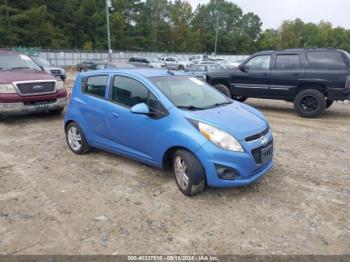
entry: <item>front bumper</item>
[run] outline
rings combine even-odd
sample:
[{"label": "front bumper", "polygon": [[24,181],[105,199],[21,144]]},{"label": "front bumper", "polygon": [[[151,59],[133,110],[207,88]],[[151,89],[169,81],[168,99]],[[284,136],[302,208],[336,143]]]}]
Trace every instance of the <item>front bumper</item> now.
[{"label": "front bumper", "polygon": [[22,102],[10,103],[0,103],[0,114],[5,115],[15,115],[31,113],[48,111],[50,110],[54,110],[64,108],[67,104],[67,98],[65,97],[63,98],[58,98],[50,101],[49,100],[47,104],[40,103],[36,104],[27,104]]},{"label": "front bumper", "polygon": [[[213,187],[230,187],[247,185],[257,180],[273,168],[273,160],[269,160],[268,162],[261,164],[256,163],[252,154],[251,150],[260,146],[260,140],[249,142],[241,142],[245,150],[245,153],[235,152],[221,149],[209,141],[196,151],[196,155],[201,162],[205,170],[208,186]],[[222,179],[218,176],[216,166],[218,165],[230,168],[236,172],[239,176],[234,180],[228,180]],[[271,132],[267,135],[270,141],[272,141],[272,134]]]}]

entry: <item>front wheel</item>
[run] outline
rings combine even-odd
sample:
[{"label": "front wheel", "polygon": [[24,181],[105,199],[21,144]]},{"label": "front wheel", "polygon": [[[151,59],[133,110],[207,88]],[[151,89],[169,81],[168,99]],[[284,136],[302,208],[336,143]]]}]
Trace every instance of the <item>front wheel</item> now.
[{"label": "front wheel", "polygon": [[173,170],[175,177],[176,182],[179,189],[184,195],[189,196],[197,194],[201,192],[205,189],[205,173],[203,168],[201,164],[197,158],[193,154],[188,151],[184,150],[177,150],[173,156]]},{"label": "front wheel", "polygon": [[242,102],[242,103],[246,101],[248,98],[244,96],[239,96],[233,95],[232,98],[233,99],[237,101]]},{"label": "front wheel", "polygon": [[66,140],[69,147],[74,153],[79,154],[84,154],[88,153],[91,149],[91,148],[88,144],[84,134],[80,127],[74,122],[73,122],[69,124],[68,125],[66,129]]},{"label": "front wheel", "polygon": [[326,99],[324,95],[319,91],[314,89],[308,89],[302,91],[298,93],[294,101],[294,108],[297,114],[303,117],[308,118],[313,118],[317,117],[325,110],[326,106]]},{"label": "front wheel", "polygon": [[182,65],[181,64],[178,68],[178,70],[185,70],[184,66]]}]

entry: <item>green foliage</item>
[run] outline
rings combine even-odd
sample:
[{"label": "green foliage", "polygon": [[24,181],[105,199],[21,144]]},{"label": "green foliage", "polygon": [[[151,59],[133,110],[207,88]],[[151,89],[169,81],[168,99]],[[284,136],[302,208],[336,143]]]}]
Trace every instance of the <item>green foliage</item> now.
[{"label": "green foliage", "polygon": [[[259,50],[304,47],[331,47],[344,49],[350,52],[350,30],[338,27],[334,28],[330,23],[322,21],[318,24],[306,23],[299,19],[292,21],[285,21],[277,30],[273,29],[261,30],[262,23],[259,17],[253,13],[244,13],[240,7],[228,0],[212,0],[206,5],[199,4],[194,11],[190,4],[184,0],[112,0],[115,10],[110,12],[111,41],[113,50],[157,51],[170,52],[203,52],[210,53],[214,52],[215,46],[216,30],[218,37],[217,53],[229,53],[242,54],[251,53]],[[7,47],[19,46],[62,49],[107,50],[105,0],[0,0],[0,47]]]}]

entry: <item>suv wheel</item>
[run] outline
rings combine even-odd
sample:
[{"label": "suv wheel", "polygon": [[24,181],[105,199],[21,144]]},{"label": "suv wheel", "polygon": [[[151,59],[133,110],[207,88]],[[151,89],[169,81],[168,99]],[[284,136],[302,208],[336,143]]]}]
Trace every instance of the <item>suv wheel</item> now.
[{"label": "suv wheel", "polygon": [[84,134],[80,127],[74,122],[72,122],[67,126],[66,131],[66,140],[69,147],[74,153],[79,154],[84,154],[88,153],[91,149],[87,142]]},{"label": "suv wheel", "polygon": [[235,100],[243,103],[244,102],[247,100],[247,97],[241,96],[233,96],[231,97]]},{"label": "suv wheel", "polygon": [[326,107],[325,108],[327,109],[331,107],[334,101],[328,100],[326,100]]},{"label": "suv wheel", "polygon": [[177,150],[173,156],[173,170],[175,177],[176,182],[180,191],[185,195],[189,196],[194,195],[201,192],[205,189],[205,173],[203,168],[201,164],[197,158],[191,153],[185,150]]},{"label": "suv wheel", "polygon": [[302,91],[298,93],[294,101],[294,108],[298,115],[299,115],[306,118],[312,118],[317,117],[323,112],[326,107],[326,99],[325,97],[320,91],[312,89],[308,89]]}]

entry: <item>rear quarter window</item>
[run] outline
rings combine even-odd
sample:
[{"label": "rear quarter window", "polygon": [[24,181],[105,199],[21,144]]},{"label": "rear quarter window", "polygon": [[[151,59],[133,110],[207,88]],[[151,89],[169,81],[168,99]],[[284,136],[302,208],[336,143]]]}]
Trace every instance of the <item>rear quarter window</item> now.
[{"label": "rear quarter window", "polygon": [[315,51],[313,52],[307,52],[307,57],[310,64],[310,68],[314,69],[325,70],[339,70],[346,69],[346,63],[342,54],[343,53],[331,51],[326,52],[322,51]]}]

